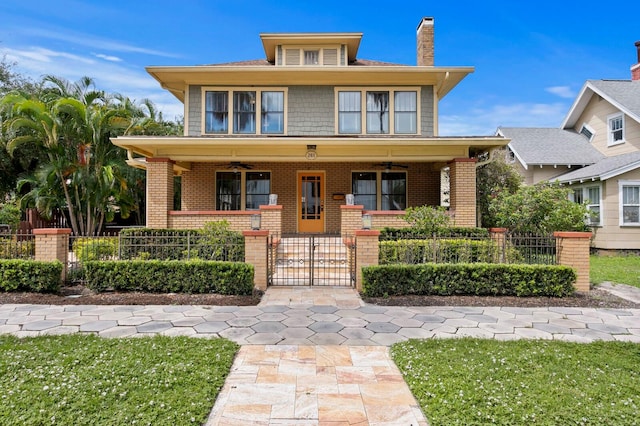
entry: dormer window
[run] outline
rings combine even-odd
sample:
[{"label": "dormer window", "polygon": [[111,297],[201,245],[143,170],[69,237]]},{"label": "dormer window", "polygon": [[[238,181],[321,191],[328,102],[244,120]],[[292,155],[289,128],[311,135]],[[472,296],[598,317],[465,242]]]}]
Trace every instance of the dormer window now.
[{"label": "dormer window", "polygon": [[320,54],[319,50],[304,50],[304,65],[319,65],[319,58]]}]

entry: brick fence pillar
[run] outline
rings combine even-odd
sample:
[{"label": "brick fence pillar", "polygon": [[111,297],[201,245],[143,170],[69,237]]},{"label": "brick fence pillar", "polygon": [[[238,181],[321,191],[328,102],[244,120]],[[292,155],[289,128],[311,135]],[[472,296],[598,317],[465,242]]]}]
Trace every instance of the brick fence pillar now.
[{"label": "brick fence pillar", "polygon": [[52,261],[59,260],[63,265],[61,277],[63,283],[66,279],[68,262],[69,244],[69,237],[71,233],[71,229],[65,228],[41,228],[32,230],[35,237],[35,260],[40,261]]},{"label": "brick fence pillar", "polygon": [[562,265],[569,266],[575,269],[577,274],[576,286],[576,290],[585,292],[590,290],[590,240],[592,236],[592,232],[554,232],[554,236],[556,240],[556,249],[557,263]]},{"label": "brick fence pillar", "polygon": [[353,231],[362,229],[362,217],[364,206],[362,205],[341,205],[341,235],[353,235]]},{"label": "brick fence pillar", "polygon": [[496,260],[500,263],[504,263],[505,261],[506,234],[507,230],[506,228],[490,228],[489,233],[490,239],[494,242],[497,247]]},{"label": "brick fence pillar", "polygon": [[373,265],[378,265],[379,253],[379,240],[380,230],[355,230],[354,232],[356,240],[356,290],[361,293],[362,289],[362,267]]},{"label": "brick fence pillar", "polygon": [[455,213],[454,222],[456,226],[465,227],[476,227],[476,221],[476,159],[468,158],[457,158],[449,163],[450,169],[450,209]]},{"label": "brick fence pillar", "polygon": [[261,223],[261,229],[268,230],[270,235],[280,235],[282,231],[282,213],[283,205],[260,205]]},{"label": "brick fence pillar", "polygon": [[267,287],[267,279],[268,267],[267,250],[269,234],[269,230],[248,230],[243,232],[245,243],[245,262],[254,266],[255,275],[254,276],[254,284],[255,288],[262,291],[266,291]]},{"label": "brick fence pillar", "polygon": [[174,188],[173,161],[167,158],[147,158],[147,185],[146,190],[147,194],[146,209],[146,228],[164,229],[169,227],[169,222],[168,211],[173,210]]}]

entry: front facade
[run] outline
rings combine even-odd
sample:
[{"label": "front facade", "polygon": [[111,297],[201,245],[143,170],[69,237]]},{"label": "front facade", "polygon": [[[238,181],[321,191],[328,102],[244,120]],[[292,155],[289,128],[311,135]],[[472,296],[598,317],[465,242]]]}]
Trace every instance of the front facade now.
[{"label": "front facade", "polygon": [[498,134],[511,139],[508,147],[511,158],[525,178],[525,183],[532,184],[545,180],[558,182],[571,187],[574,201],[587,203],[592,215],[589,221],[594,230],[593,246],[600,249],[640,250],[640,42],[637,42],[638,63],[631,67],[632,80],[590,80],[586,82],[559,129],[499,128]]},{"label": "front facade", "polygon": [[[374,228],[403,225],[399,218],[406,207],[441,204],[441,173],[448,168],[451,179],[450,210],[458,226],[475,226],[475,155],[506,144],[503,137],[438,137],[438,102],[474,69],[467,67],[435,67],[433,61],[433,19],[424,17],[417,29],[417,66],[398,65],[358,58],[357,53],[362,37],[361,33],[260,34],[266,59],[205,66],[171,67],[148,67],[148,72],[184,103],[185,133],[182,137],[117,137],[112,142],[129,151],[129,165],[147,169],[147,228],[194,228],[208,221],[224,218],[236,229],[248,229],[252,216],[261,215],[261,228],[284,233],[338,234],[362,227],[356,215],[372,214]],[[173,208],[173,175],[181,176],[181,205],[179,211]]]}]

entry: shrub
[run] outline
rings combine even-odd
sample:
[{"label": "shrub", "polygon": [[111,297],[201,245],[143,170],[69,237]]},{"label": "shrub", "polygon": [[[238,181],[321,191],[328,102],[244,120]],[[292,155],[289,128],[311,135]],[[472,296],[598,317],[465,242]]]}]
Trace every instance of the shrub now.
[{"label": "shrub", "polygon": [[385,227],[381,231],[379,241],[415,239],[424,239],[433,238],[434,235],[438,237],[459,238],[487,239],[489,238],[489,234],[488,230],[483,228],[451,227],[439,228],[430,233],[425,233],[411,227],[409,228],[391,228]]},{"label": "shrub", "polygon": [[28,260],[33,258],[35,254],[35,244],[32,238],[30,239],[22,241],[15,240],[10,236],[0,236],[0,259],[19,259]]},{"label": "shrub", "polygon": [[410,207],[405,209],[405,213],[403,219],[409,223],[411,227],[420,232],[431,234],[438,229],[443,228],[449,225],[451,219],[447,212],[446,208],[442,206],[420,206],[416,207]]},{"label": "shrub", "polygon": [[5,291],[26,291],[46,293],[58,291],[61,283],[62,263],[55,261],[51,262],[26,260],[0,260],[0,290]]},{"label": "shrub", "polygon": [[77,259],[83,263],[88,261],[97,260],[106,260],[114,258],[117,254],[118,241],[118,237],[84,237],[75,239],[73,246],[73,251]]},{"label": "shrub", "polygon": [[98,292],[110,289],[121,291],[136,291],[160,293],[212,293],[242,295],[251,294],[253,289],[254,269],[252,265],[238,262],[225,262],[196,260],[186,261],[132,260],[134,261],[90,261],[85,264],[87,283],[87,287]]},{"label": "shrub", "polygon": [[370,266],[362,268],[363,280],[363,296],[380,297],[386,295],[450,295],[537,296],[562,297],[570,295],[575,291],[576,272],[567,266],[549,265],[516,265],[477,263],[473,264],[438,264],[429,263],[418,265],[384,265]]},{"label": "shrub", "polygon": [[4,203],[0,203],[0,224],[7,224],[11,226],[11,230],[14,234],[18,228],[20,221],[21,217],[21,213],[20,209],[15,201],[9,201]]}]

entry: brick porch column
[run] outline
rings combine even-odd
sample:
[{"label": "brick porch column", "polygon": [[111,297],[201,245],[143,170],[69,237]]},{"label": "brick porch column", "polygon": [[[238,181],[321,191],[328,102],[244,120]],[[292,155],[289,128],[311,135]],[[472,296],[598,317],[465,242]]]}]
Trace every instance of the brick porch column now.
[{"label": "brick porch column", "polygon": [[173,161],[166,158],[147,158],[147,181],[146,220],[146,227],[149,228],[161,229],[169,227],[168,211],[173,210],[174,186]]},{"label": "brick porch column", "polygon": [[577,291],[586,292],[590,290],[590,241],[592,236],[592,232],[553,232],[556,239],[556,249],[557,263],[562,265],[569,266],[575,269],[577,274],[577,278],[575,286]]},{"label": "brick porch column", "polygon": [[476,169],[475,167],[476,159],[468,158],[457,158],[449,163],[450,169],[450,207],[455,215],[454,222],[456,226],[465,227],[476,227]]},{"label": "brick porch column", "polygon": [[282,213],[283,205],[260,205],[261,223],[261,229],[268,230],[271,235],[280,235],[282,231]]},{"label": "brick porch column", "polygon": [[71,233],[71,229],[65,228],[40,228],[32,230],[35,237],[35,260],[40,261],[52,261],[59,260],[63,265],[61,277],[63,283],[66,279],[68,263],[69,243],[69,237]]},{"label": "brick porch column", "polygon": [[380,230],[364,230],[360,229],[354,231],[356,239],[356,290],[361,293],[362,289],[362,267],[373,265],[378,265],[379,255],[379,240]]},{"label": "brick porch column", "polygon": [[266,291],[267,287],[267,275],[268,271],[267,262],[267,244],[269,236],[269,230],[248,230],[243,232],[245,243],[245,262],[254,266],[255,275],[254,276],[254,284],[255,288],[262,291]]},{"label": "brick porch column", "polygon": [[340,205],[341,217],[341,235],[353,235],[354,231],[362,229],[362,217],[364,206],[362,205]]}]

